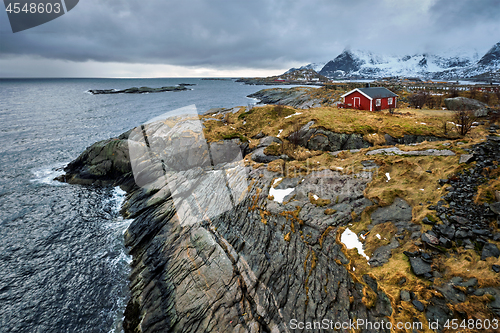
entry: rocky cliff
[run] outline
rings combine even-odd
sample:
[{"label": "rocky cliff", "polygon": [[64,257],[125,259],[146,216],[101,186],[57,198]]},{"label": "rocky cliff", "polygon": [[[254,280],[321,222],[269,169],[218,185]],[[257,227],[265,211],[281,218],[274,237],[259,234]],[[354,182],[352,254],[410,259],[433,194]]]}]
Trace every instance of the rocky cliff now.
[{"label": "rocky cliff", "polygon": [[[448,229],[463,230],[477,222],[471,217],[462,223],[473,210],[453,208],[472,204],[472,195],[462,196],[455,188],[447,199],[426,211],[413,201],[421,196],[407,190],[414,182],[428,190],[442,185],[430,180],[447,172],[451,176],[442,182],[469,188],[484,184],[497,173],[499,140],[494,136],[471,150],[478,160],[485,160],[472,174],[453,178],[451,165],[458,162],[455,155],[414,157],[422,154],[376,157],[377,151],[370,155],[368,146],[360,151],[322,157],[310,162],[314,165],[325,157],[328,162],[302,170],[280,168],[250,162],[246,155],[249,146],[237,138],[207,143],[203,136],[203,126],[191,118],[160,121],[144,125],[117,138],[95,143],[65,169],[67,174],[60,179],[73,183],[121,185],[129,192],[121,213],[133,220],[125,235],[125,242],[133,257],[130,281],[131,296],[125,312],[124,329],[128,332],[278,332],[305,331],[308,323],[320,322],[333,330],[349,332],[349,322],[379,323],[378,329],[356,326],[360,332],[390,332],[389,326],[403,320],[411,323],[422,322],[426,331],[427,321],[440,320],[438,330],[442,330],[447,319],[471,316],[479,309],[483,319],[497,319],[498,278],[490,269],[500,255],[496,244],[500,236],[496,226],[491,227],[497,205],[474,208],[482,212],[480,237],[483,241],[474,249],[473,236],[466,233],[467,243],[454,232],[452,238]],[[476,265],[487,270],[478,281],[470,281],[468,273],[450,272],[447,256],[463,261],[463,246],[472,245],[470,260],[476,263],[475,250],[486,254]],[[344,239],[350,228],[358,230],[369,258],[362,258]],[[336,139],[307,126],[302,136],[324,135],[329,138],[324,144],[325,151]],[[418,215],[436,209],[442,222],[431,216],[421,223]],[[359,166],[347,172],[333,165],[344,161]],[[398,189],[398,182],[405,182],[405,190]],[[431,231],[424,225],[428,222],[434,225]],[[488,176],[480,176],[488,168]],[[387,187],[382,194],[377,190]]]}]

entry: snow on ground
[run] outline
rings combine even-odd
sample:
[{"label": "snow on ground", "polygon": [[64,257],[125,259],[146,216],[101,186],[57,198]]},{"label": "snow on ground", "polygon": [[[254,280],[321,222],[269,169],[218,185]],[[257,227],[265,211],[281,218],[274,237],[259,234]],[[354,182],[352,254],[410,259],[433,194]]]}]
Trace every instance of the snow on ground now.
[{"label": "snow on ground", "polygon": [[282,178],[279,178],[274,181],[272,186],[270,190],[269,191],[269,195],[273,196],[275,198],[272,200],[279,202],[279,203],[283,203],[284,198],[295,190],[295,188],[279,189],[275,189],[274,186],[275,186],[277,182],[281,181]]},{"label": "snow on ground", "polygon": [[359,254],[366,258],[367,260],[371,259],[364,253],[363,246],[363,245],[358,239],[357,235],[348,228],[347,227],[343,233],[342,232],[341,238],[341,242],[346,245],[347,249],[351,249],[356,248]]},{"label": "snow on ground", "polygon": [[380,234],[378,234],[375,236],[379,239],[381,239],[381,238]]},{"label": "snow on ground", "polygon": [[316,200],[320,199],[319,198],[317,195],[313,194],[313,198]]},{"label": "snow on ground", "polygon": [[291,118],[293,116],[299,115],[303,113],[296,113],[285,117],[285,119]]},{"label": "snow on ground", "polygon": [[387,178],[386,182],[388,182],[391,178],[389,173],[387,173],[385,174]]},{"label": "snow on ground", "polygon": [[282,133],[283,129],[280,129],[278,134],[277,137],[280,137],[281,133]]}]

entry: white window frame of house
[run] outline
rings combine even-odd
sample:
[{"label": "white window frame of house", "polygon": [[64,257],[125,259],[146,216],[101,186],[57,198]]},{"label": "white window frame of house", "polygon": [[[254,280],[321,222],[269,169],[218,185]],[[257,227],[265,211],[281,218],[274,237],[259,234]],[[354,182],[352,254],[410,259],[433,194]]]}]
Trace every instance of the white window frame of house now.
[{"label": "white window frame of house", "polygon": [[381,99],[376,99],[376,106],[381,106]]},{"label": "white window frame of house", "polygon": [[388,98],[388,105],[392,105],[393,103],[393,98]]}]

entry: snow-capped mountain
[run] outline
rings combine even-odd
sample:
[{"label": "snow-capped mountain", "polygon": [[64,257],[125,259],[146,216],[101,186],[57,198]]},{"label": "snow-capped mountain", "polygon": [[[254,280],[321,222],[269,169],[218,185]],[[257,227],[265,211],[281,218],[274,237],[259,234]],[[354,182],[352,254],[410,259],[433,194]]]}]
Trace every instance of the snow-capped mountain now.
[{"label": "snow-capped mountain", "polygon": [[492,79],[498,80],[500,77],[499,73],[500,69],[500,42],[492,47],[481,59],[472,65],[461,68],[454,69],[441,72],[434,75],[435,78],[443,78],[445,79],[457,77],[469,78]]},{"label": "snow-capped mountain", "polygon": [[371,52],[344,50],[341,54],[324,66],[319,73],[330,78],[375,78],[401,76],[404,77],[416,77],[431,78],[437,73],[470,67],[478,61],[477,56],[457,56],[445,57],[426,53],[420,54],[401,56],[376,55]]},{"label": "snow-capped mountain", "polygon": [[311,69],[326,77],[340,79],[345,78],[374,79],[386,77],[419,77],[425,79],[489,78],[499,76],[500,68],[500,42],[492,47],[488,52],[481,57],[476,53],[472,54],[466,51],[455,51],[440,55],[425,53],[401,56],[382,55],[364,51],[345,50],[334,59],[326,63],[313,63],[297,68],[291,69],[284,74],[291,73],[298,70]]},{"label": "snow-capped mountain", "polygon": [[298,70],[307,70],[311,69],[319,73],[319,72],[326,64],[326,62],[319,62],[317,63],[313,63],[297,68],[293,68],[289,69],[289,70],[283,74],[287,74]]}]

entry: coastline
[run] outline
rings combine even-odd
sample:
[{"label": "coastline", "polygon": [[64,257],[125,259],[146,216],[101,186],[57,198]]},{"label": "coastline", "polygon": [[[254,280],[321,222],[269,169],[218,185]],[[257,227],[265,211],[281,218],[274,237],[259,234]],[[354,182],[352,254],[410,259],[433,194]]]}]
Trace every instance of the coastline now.
[{"label": "coastline", "polygon": [[[443,290],[444,302],[427,288],[420,290],[409,302],[399,298],[399,290],[414,290],[426,286],[426,280],[440,282],[434,277],[413,275],[418,264],[429,249],[423,244],[424,252],[411,252],[404,275],[413,284],[405,283],[398,289],[396,298],[391,282],[381,280],[379,275],[370,273],[370,264],[342,244],[340,235],[344,229],[354,223],[357,234],[359,227],[376,220],[381,221],[367,226],[389,240],[386,245],[369,236],[374,247],[367,242],[373,267],[390,267],[394,260],[399,265],[401,260],[394,251],[415,251],[412,234],[428,235],[417,221],[430,210],[419,208],[409,199],[398,199],[412,194],[393,193],[391,198],[377,193],[378,187],[387,186],[385,174],[389,164],[406,163],[412,158],[410,152],[400,157],[364,157],[382,143],[358,146],[339,144],[340,150],[328,145],[341,142],[362,142],[363,138],[347,139],[321,128],[308,126],[301,127],[299,145],[317,151],[317,167],[312,160],[307,169],[301,171],[293,168],[286,171],[281,168],[282,159],[277,155],[270,161],[255,161],[254,154],[260,147],[265,156],[266,149],[282,139],[269,136],[244,142],[240,137],[221,140],[209,139],[209,146],[237,145],[242,152],[242,164],[225,167],[246,173],[247,193],[240,202],[229,210],[210,219],[186,225],[176,212],[175,199],[166,180],[156,182],[148,189],[135,186],[127,148],[128,132],[115,139],[106,140],[88,148],[80,157],[69,165],[64,180],[71,183],[85,183],[121,185],[127,192],[127,201],[122,209],[123,217],[134,219],[124,236],[133,258],[130,287],[132,294],[125,312],[124,332],[167,330],[185,332],[204,330],[283,332],[289,330],[291,321],[310,322],[319,317],[327,318],[335,322],[347,322],[362,319],[368,322],[395,322],[412,316],[421,322],[455,317],[447,307],[450,297]],[[249,110],[234,108],[221,110],[202,116],[215,119],[202,119],[207,126],[209,121],[224,127],[235,126],[236,117],[250,123]],[[442,145],[428,136],[416,140],[424,144],[409,149],[416,151]],[[281,203],[274,200],[271,191],[294,189]],[[456,139],[443,138],[452,150],[461,154],[463,150]],[[360,166],[351,173],[341,171],[354,161],[371,162]],[[219,179],[208,179],[203,188],[213,189],[223,185]],[[457,164],[458,156],[454,155],[438,158],[446,165]],[[392,136],[392,144],[411,144],[415,139],[402,140]],[[330,139],[327,144],[310,140],[320,134]],[[328,161],[337,163],[338,167],[320,168]],[[479,289],[495,294],[500,291],[493,287]],[[435,178],[456,169],[436,171]],[[432,163],[437,157],[418,157]],[[439,254],[431,254],[431,262],[439,260]],[[392,231],[381,229],[392,224],[396,227]],[[406,311],[397,312],[395,307],[403,305]],[[285,130],[283,138],[290,139],[291,133]],[[398,219],[391,222],[386,218],[392,214]],[[273,110],[269,105],[257,111]],[[397,177],[397,169],[392,168],[391,175]],[[293,157],[287,164],[295,168]],[[422,311],[417,310],[421,303],[426,308]],[[404,277],[397,273],[391,280]],[[404,302],[414,303],[408,308]],[[289,110],[292,115],[301,112]],[[412,246],[404,245],[409,239]],[[327,160],[319,159],[330,155]]]}]

